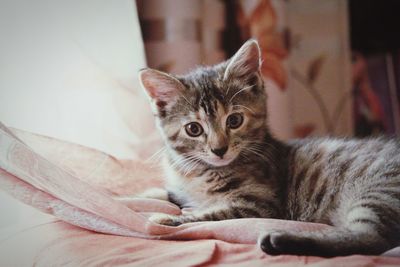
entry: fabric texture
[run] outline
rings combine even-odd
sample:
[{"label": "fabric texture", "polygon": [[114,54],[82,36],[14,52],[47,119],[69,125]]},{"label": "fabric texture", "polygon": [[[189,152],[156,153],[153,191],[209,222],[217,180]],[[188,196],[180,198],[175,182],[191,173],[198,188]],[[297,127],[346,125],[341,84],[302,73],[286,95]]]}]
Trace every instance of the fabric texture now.
[{"label": "fabric texture", "polygon": [[[370,264],[393,266],[400,265],[400,258],[355,256],[326,259],[315,257],[279,256],[275,257],[264,254],[256,244],[259,235],[271,229],[295,229],[299,231],[316,231],[330,226],[326,225],[269,219],[240,219],[215,222],[202,222],[185,224],[177,227],[171,227],[154,224],[147,217],[154,212],[177,214],[181,212],[178,207],[170,203],[156,200],[134,199],[127,204],[114,200],[113,196],[133,194],[149,187],[162,186],[161,170],[154,164],[137,161],[119,161],[103,153],[74,144],[58,141],[54,139],[9,129],[1,124],[0,129],[0,188],[15,198],[49,215],[44,216],[38,213],[38,220],[26,221],[11,229],[5,234],[0,234],[0,266],[7,266],[56,266],[60,265],[75,266],[117,265],[136,266],[165,266],[166,261],[175,266],[226,264],[245,266],[264,266],[268,264],[274,266],[312,265],[325,266],[337,265],[356,266]],[[390,255],[397,255],[396,249]]]}]

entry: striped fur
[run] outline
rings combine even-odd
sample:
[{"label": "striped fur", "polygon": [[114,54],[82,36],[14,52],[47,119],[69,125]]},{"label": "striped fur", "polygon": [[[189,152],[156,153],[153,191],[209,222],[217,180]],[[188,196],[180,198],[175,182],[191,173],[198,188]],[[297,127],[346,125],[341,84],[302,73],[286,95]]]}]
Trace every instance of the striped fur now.
[{"label": "striped fur", "polygon": [[[400,144],[397,140],[375,139],[363,140],[326,138],[295,140],[284,144],[270,135],[266,122],[266,99],[264,86],[259,72],[260,54],[256,41],[248,41],[231,60],[212,67],[202,67],[184,76],[173,76],[153,70],[143,70],[140,75],[143,86],[148,94],[166,145],[165,169],[167,193],[163,196],[182,207],[191,207],[194,211],[178,216],[158,215],[150,218],[156,222],[168,225],[177,225],[189,222],[251,217],[276,218],[331,224],[333,229],[315,233],[298,233],[273,231],[260,238],[261,248],[268,253],[331,256],[359,253],[364,254],[378,254],[399,244],[400,196]],[[225,123],[231,113],[241,113],[244,119],[242,125],[236,129],[229,128]],[[204,131],[199,137],[191,137],[185,131],[185,125],[193,121],[199,123]],[[211,151],[225,146],[228,151],[222,156],[218,156]]]}]

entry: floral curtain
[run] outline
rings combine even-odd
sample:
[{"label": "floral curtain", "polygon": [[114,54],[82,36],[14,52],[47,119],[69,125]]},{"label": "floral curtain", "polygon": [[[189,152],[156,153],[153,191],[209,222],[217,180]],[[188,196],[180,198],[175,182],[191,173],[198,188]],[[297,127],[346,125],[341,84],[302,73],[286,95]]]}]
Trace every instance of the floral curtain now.
[{"label": "floral curtain", "polygon": [[303,137],[311,135],[352,135],[351,80],[350,54],[348,38],[347,13],[347,1],[327,1],[305,0],[291,1],[265,0],[241,0],[239,6],[236,18],[241,26],[242,40],[252,37],[258,39],[262,48],[263,60],[262,74],[264,75],[267,87],[270,128],[277,136],[282,138]]}]

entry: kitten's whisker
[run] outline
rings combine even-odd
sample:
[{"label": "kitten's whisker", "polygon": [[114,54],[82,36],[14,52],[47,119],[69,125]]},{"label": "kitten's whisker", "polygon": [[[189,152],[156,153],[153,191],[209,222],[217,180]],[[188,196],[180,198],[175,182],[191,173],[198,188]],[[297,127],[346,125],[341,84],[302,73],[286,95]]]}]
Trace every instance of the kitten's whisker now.
[{"label": "kitten's whisker", "polygon": [[192,106],[190,107],[194,108],[193,104],[181,93],[178,94],[190,105],[188,106]]},{"label": "kitten's whisker", "polygon": [[163,155],[163,152],[165,152],[167,148],[168,147],[164,146],[162,148],[157,151],[147,159],[146,158],[145,163],[148,163],[152,161],[157,159]]},{"label": "kitten's whisker", "polygon": [[192,164],[193,156],[189,156],[191,157],[188,157],[184,163],[180,166],[180,170],[183,172],[186,168]]},{"label": "kitten's whisker", "polygon": [[276,158],[273,152],[278,153],[280,152],[272,145],[270,143],[256,140],[254,140],[252,141],[247,142],[248,145],[262,154],[263,154],[267,157],[269,161],[273,161]]},{"label": "kitten's whisker", "polygon": [[255,145],[251,146],[250,145],[251,149],[254,149],[252,150],[256,151],[262,154],[264,153],[269,154],[269,151],[260,147],[254,146]]},{"label": "kitten's whisker", "polygon": [[246,160],[250,160],[250,159],[247,155],[249,154],[245,153],[248,151],[242,150],[242,153],[240,153],[240,157],[241,156]]},{"label": "kitten's whisker", "polygon": [[269,143],[267,142],[255,140],[253,141],[251,141],[251,142],[260,146],[266,146],[271,149],[276,151],[277,152],[278,152],[276,148],[277,147],[275,147]]},{"label": "kitten's whisker", "polygon": [[248,86],[243,88],[234,94],[229,101],[229,103],[231,103],[234,97],[238,96],[237,95],[245,90],[252,88],[252,87],[256,85],[250,85],[252,86]]},{"label": "kitten's whisker", "polygon": [[255,114],[255,112],[250,108],[246,106],[237,104],[232,106],[234,107],[238,106],[236,107],[241,107],[248,110],[253,114]]},{"label": "kitten's whisker", "polygon": [[257,146],[257,144],[253,144],[253,146],[251,146],[251,150],[252,149],[255,151],[259,152],[259,153],[264,155],[270,159],[274,158],[273,157],[273,154],[269,151],[263,147],[261,146]]},{"label": "kitten's whisker", "polygon": [[176,167],[182,164],[188,160],[186,158],[178,157],[174,157],[173,159],[172,157],[172,162],[171,167],[175,168]]},{"label": "kitten's whisker", "polygon": [[251,161],[251,154],[252,154],[249,150],[245,149],[241,151],[243,151],[243,157],[246,158],[246,159]]},{"label": "kitten's whisker", "polygon": [[196,162],[191,162],[186,168],[184,171],[185,176],[186,175],[190,174],[193,170],[195,170],[198,165],[198,163]]},{"label": "kitten's whisker", "polygon": [[194,152],[190,152],[182,155],[182,157],[174,161],[171,165],[171,167],[179,169],[178,170],[178,171],[183,173],[186,175],[191,171],[194,169],[194,164],[199,160]]},{"label": "kitten's whisker", "polygon": [[270,160],[272,159],[267,155],[263,154],[251,147],[247,147],[243,149],[245,150],[256,155],[265,160],[271,161]]},{"label": "kitten's whisker", "polygon": [[186,172],[185,170],[185,175],[187,175],[191,172],[196,169],[199,164],[200,159],[199,161],[199,159],[195,159],[192,163],[192,164],[188,166]]}]

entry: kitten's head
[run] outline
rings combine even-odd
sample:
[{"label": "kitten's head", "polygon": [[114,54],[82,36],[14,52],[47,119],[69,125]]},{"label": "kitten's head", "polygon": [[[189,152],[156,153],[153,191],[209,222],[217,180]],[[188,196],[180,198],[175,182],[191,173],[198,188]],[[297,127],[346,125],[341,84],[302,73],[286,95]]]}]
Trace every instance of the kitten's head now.
[{"label": "kitten's head", "polygon": [[139,76],[143,87],[149,96],[161,130],[167,145],[172,151],[174,156],[182,161],[204,163],[215,166],[224,166],[229,164],[241,155],[252,153],[257,153],[256,145],[261,143],[266,132],[266,119],[265,94],[262,79],[260,75],[261,58],[258,44],[254,39],[245,43],[231,59],[216,66],[199,68],[183,76],[174,76],[155,70],[149,69],[141,70]]}]

